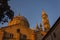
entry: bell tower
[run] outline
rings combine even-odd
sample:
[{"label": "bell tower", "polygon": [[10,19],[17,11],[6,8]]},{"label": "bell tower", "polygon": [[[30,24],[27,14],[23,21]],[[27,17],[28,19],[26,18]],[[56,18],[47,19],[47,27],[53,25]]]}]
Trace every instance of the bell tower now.
[{"label": "bell tower", "polygon": [[44,31],[47,32],[50,28],[49,19],[48,21],[48,16],[44,10],[42,10],[42,22],[44,27]]}]

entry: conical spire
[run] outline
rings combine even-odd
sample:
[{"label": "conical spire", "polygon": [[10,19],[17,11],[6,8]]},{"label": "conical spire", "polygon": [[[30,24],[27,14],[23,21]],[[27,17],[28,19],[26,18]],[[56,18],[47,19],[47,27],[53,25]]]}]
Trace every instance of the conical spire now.
[{"label": "conical spire", "polygon": [[50,28],[49,19],[48,21],[48,16],[44,10],[43,8],[42,13],[42,22],[44,26],[44,31],[46,31],[47,32]]},{"label": "conical spire", "polygon": [[46,15],[48,18],[48,16],[44,10],[43,8],[42,11],[42,16]]},{"label": "conical spire", "polygon": [[39,29],[38,23],[36,23],[36,29]]},{"label": "conical spire", "polygon": [[40,30],[42,31],[43,30],[42,27],[42,23],[40,23]]},{"label": "conical spire", "polygon": [[46,13],[43,8],[42,11],[42,15]]}]

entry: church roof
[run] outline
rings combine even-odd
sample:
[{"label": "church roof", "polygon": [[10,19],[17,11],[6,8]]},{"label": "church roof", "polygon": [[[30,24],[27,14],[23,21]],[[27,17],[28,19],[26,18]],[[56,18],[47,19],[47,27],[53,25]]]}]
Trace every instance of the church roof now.
[{"label": "church roof", "polygon": [[8,26],[20,23],[22,25],[28,26],[29,28],[29,24],[27,19],[23,16],[15,16],[8,24]]}]

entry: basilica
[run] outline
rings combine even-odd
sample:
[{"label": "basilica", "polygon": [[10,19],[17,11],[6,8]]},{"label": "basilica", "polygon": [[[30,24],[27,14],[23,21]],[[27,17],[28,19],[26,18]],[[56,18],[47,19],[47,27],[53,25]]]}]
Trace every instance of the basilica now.
[{"label": "basilica", "polygon": [[[42,39],[47,33],[50,28],[49,19],[48,21],[48,16],[44,10],[42,10],[42,17],[41,15],[42,19],[42,24],[41,22],[39,27],[37,22],[36,25],[35,29],[31,29],[28,21],[26,17],[25,19],[25,17],[20,15],[21,16],[15,16],[9,23],[8,21],[8,26],[2,27],[0,29],[0,40],[42,40]],[[44,31],[43,28],[41,27],[44,27]],[[43,23],[43,26],[42,25]]]}]

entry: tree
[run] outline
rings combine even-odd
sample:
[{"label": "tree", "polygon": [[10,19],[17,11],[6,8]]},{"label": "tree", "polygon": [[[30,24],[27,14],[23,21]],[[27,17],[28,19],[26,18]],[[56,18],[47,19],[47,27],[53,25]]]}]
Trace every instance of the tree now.
[{"label": "tree", "polygon": [[14,16],[14,12],[11,10],[9,4],[8,6],[8,1],[10,0],[0,0],[0,23],[4,22],[2,23],[8,22],[8,19],[11,19],[11,21]]}]

